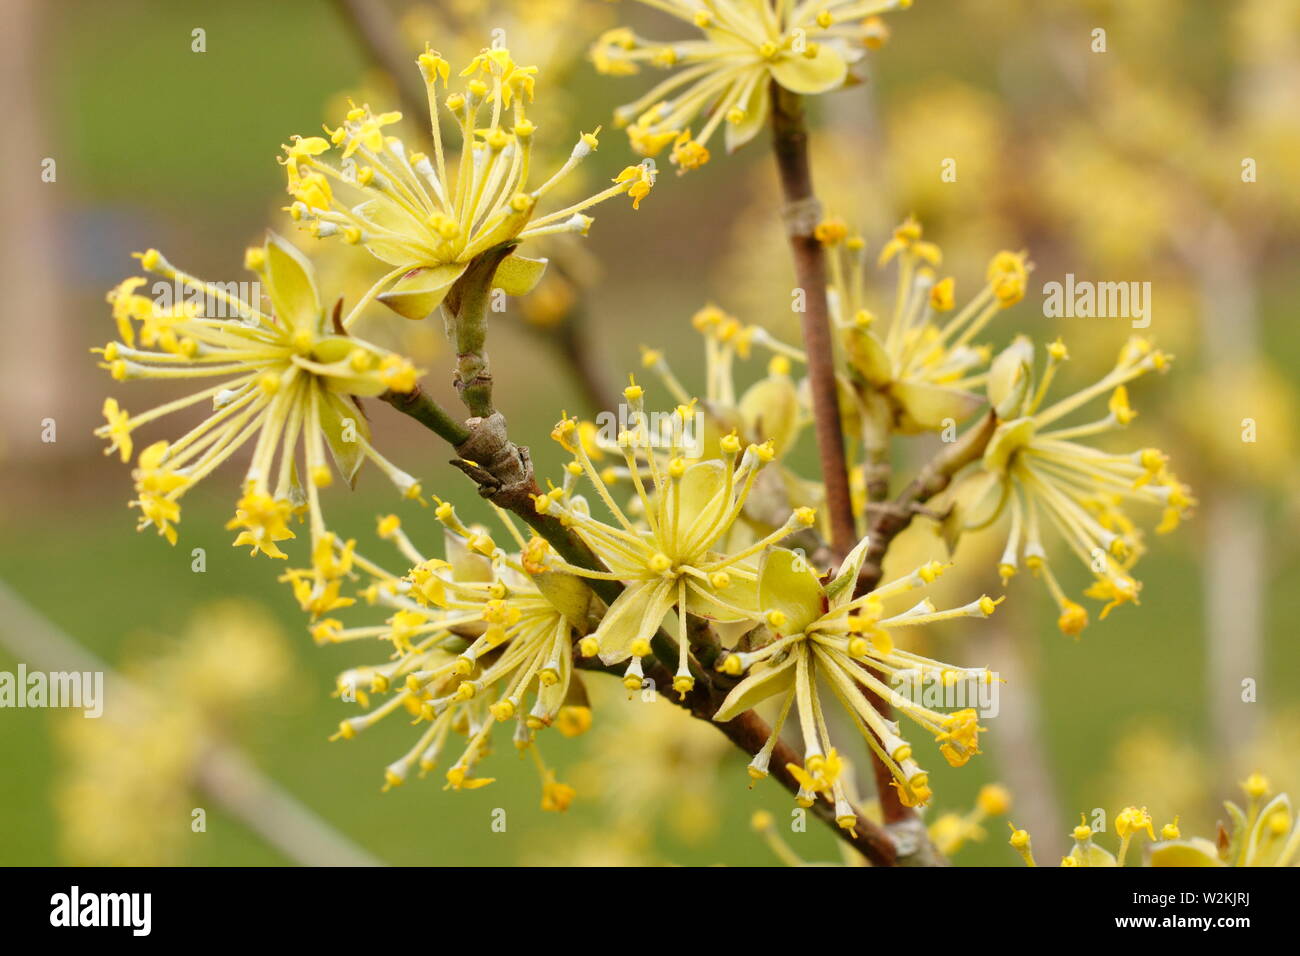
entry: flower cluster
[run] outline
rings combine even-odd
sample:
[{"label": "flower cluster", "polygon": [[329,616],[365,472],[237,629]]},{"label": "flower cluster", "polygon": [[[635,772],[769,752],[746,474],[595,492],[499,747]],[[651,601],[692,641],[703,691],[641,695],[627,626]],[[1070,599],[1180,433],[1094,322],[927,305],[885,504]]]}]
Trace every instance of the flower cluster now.
[{"label": "flower cluster", "polygon": [[[671,638],[661,630],[670,613],[675,617],[677,669],[672,687],[683,696],[696,685],[691,668],[692,644],[699,644],[691,619],[714,624],[730,646],[717,655],[717,670],[740,680],[713,717],[724,722],[772,696],[781,698],[780,716],[766,745],[750,765],[751,777],[765,777],[785,718],[796,701],[805,743],[805,766],[790,765],[803,786],[798,798],[808,806],[820,792],[834,798],[841,823],[850,829],[857,819],[840,781],[841,758],[829,740],[820,701],[824,686],[841,701],[868,743],[890,769],[903,802],[913,806],[927,802],[928,781],[895,723],[882,718],[867,696],[888,700],[933,735],[948,762],[962,766],[977,750],[978,720],[972,707],[941,714],[897,690],[907,680],[938,682],[945,687],[993,680],[985,669],[959,669],[895,648],[889,630],[961,617],[988,617],[998,602],[986,596],[959,608],[939,611],[927,600],[905,611],[886,613],[885,602],[936,579],[943,567],[933,563],[855,599],[854,585],[867,549],[865,540],[824,583],[802,553],[779,546],[783,540],[813,526],[816,511],[807,505],[791,509],[786,520],[757,538],[740,519],[761,472],[777,455],[772,441],[744,446],[735,431],[719,439],[720,458],[688,461],[681,439],[692,406],[680,405],[661,434],[648,427],[642,388],[634,384],[623,393],[632,410],[630,426],[616,437],[623,467],[597,469],[578,422],[565,418],[553,435],[574,456],[562,484],[534,499],[539,513],[555,516],[581,538],[608,570],[600,572],[556,561],[558,570],[590,579],[617,581],[624,587],[591,634],[579,641],[579,652],[609,665],[629,661],[623,676],[630,690],[643,685],[642,659],[656,652],[657,640],[671,649]],[[636,493],[629,507],[618,504],[609,485],[627,479]],[[609,518],[599,517],[581,491],[583,478],[589,481]]]},{"label": "flower cluster", "polygon": [[[638,74],[643,64],[672,71],[672,75],[617,111],[615,120],[626,127],[632,147],[645,156],[655,156],[671,144],[671,160],[682,171],[696,169],[709,161],[708,141],[722,124],[728,152],[745,145],[763,129],[771,109],[772,82],[795,94],[819,94],[842,87],[850,77],[850,67],[870,49],[881,47],[889,33],[879,14],[911,6],[911,0],[829,0],[819,3],[748,0],[738,3],[709,0],[640,0],[698,29],[701,38],[668,42],[644,38],[625,26],[606,31],[591,49],[591,59],[600,72],[616,76]],[[697,135],[691,127],[702,114],[707,114]]]},{"label": "flower cluster", "polygon": [[[1061,861],[1061,866],[1123,867],[1136,837],[1144,835],[1151,843],[1141,864],[1152,867],[1300,867],[1300,829],[1288,794],[1272,794],[1268,779],[1256,772],[1240,784],[1248,800],[1245,809],[1230,801],[1223,803],[1232,823],[1230,829],[1221,826],[1217,840],[1182,836],[1178,816],[1162,827],[1157,841],[1152,819],[1145,808],[1126,807],[1112,821],[1120,842],[1116,854],[1095,842],[1096,832],[1084,817],[1071,833],[1075,845]],[[1012,824],[1009,843],[1029,866],[1036,866],[1030,834]]]},{"label": "flower cluster", "polygon": [[840,825],[852,830],[857,819],[840,778],[843,764],[831,740],[821,701],[826,687],[838,700],[878,759],[890,772],[900,800],[905,806],[924,805],[930,797],[929,777],[918,764],[897,723],[883,717],[870,698],[884,699],[934,737],[950,765],[962,766],[978,752],[978,712],[969,706],[943,714],[898,688],[929,683],[948,690],[992,683],[994,676],[985,668],[958,668],[897,648],[892,631],[962,617],[987,618],[999,603],[985,595],[963,606],[939,611],[928,598],[903,611],[886,611],[886,604],[937,579],[944,567],[933,562],[856,598],[853,593],[868,543],[865,538],[826,581],[811,569],[803,554],[776,547],[764,554],[757,583],[760,630],[747,636],[746,649],[733,651],[719,664],[724,673],[749,675],[734,687],[713,719],[725,721],[769,698],[780,699],[779,715],[767,742],[748,767],[753,779],[765,777],[783,725],[793,706],[804,741],[804,767],[788,766],[801,785],[798,801],[810,807],[820,792],[832,796]]},{"label": "flower cluster", "polygon": [[142,267],[168,281],[160,285],[173,301],[159,302],[136,292],[148,280],[130,277],[108,294],[120,338],[96,350],[115,381],[219,379],[215,384],[133,416],[111,397],[104,402],[105,424],[96,431],[125,462],[131,459],[135,429],[193,406],[209,405],[212,413],[178,439],[151,443],[140,452],[134,474],[141,529],[152,526],[171,543],[176,543],[181,496],[252,440],[253,451],[231,528],[241,531],[234,543],[277,558],[285,558],[277,543],[295,536],[287,524],[294,514],[308,512],[314,542],[326,535],[318,491],[333,481],[334,466],[349,483],[368,459],[381,469],[405,497],[419,498],[420,485],[374,449],[356,399],[389,391],[410,392],[420,374],[404,357],[345,334],[321,298],[312,265],[296,248],[271,234],[263,246],[249,249],[244,259],[267,303],[240,300],[226,286],[202,281],[173,267],[156,249],[139,255]]},{"label": "flower cluster", "polygon": [[[382,659],[339,675],[337,695],[363,711],[342,721],[333,739],[351,739],[395,713],[422,728],[410,749],[386,767],[385,790],[433,770],[456,737],[446,787],[472,790],[493,782],[479,773],[498,724],[512,724],[514,745],[537,763],[545,810],[566,810],[576,793],[541,759],[537,736],[549,726],[576,735],[592,723],[580,668],[618,673],[629,693],[668,683],[693,714],[729,724],[759,706],[776,715],[764,744],[750,747],[752,780],[777,772],[805,808],[820,802],[851,833],[864,817],[823,703],[834,697],[893,790],[882,787],[881,806],[924,807],[933,791],[896,714],[927,733],[952,767],[980,753],[982,703],[998,679],[988,668],[954,666],[899,646],[906,628],[991,615],[1003,599],[984,595],[952,607],[918,595],[950,567],[934,559],[896,576],[865,537],[845,556],[826,545],[826,498],[838,499],[835,541],[845,549],[884,513],[911,521],[921,503],[937,504],[949,545],[1006,517],[1009,529],[998,569],[1004,586],[1023,564],[1047,583],[1066,633],[1079,634],[1088,614],[1066,595],[1047,559],[1051,532],[1093,573],[1086,594],[1112,607],[1137,600],[1141,537],[1127,507],[1147,503],[1164,510],[1158,531],[1171,530],[1195,503],[1158,450],[1106,453],[1089,440],[1132,421],[1127,385],[1171,360],[1143,338],[1126,343],[1111,373],[1070,395],[1047,401],[1066,348],[1056,341],[1037,375],[1031,342],[1021,337],[999,355],[978,339],[997,316],[1023,299],[1031,266],[1024,253],[997,252],[979,289],[959,308],[954,277],[940,277],[941,253],[910,217],[891,232],[874,263],[898,270],[890,305],[873,312],[866,241],[837,218],[817,224],[807,254],[825,258],[834,349],[808,352],[710,306],[693,316],[707,353],[705,388],[684,387],[660,350],[644,349],[641,365],[661,378],[677,408],[649,414],[643,387],[631,380],[616,430],[563,415],[551,434],[568,457],[558,484],[536,485],[527,453],[492,432],[493,403],[465,400],[474,417],[458,423],[416,390],[420,373],[407,358],[350,334],[364,308],[376,302],[413,321],[445,313],[463,361],[487,367],[481,304],[491,288],[522,296],[538,285],[548,261],[516,253],[524,240],[588,233],[592,206],[625,195],[636,209],[655,184],[655,161],[626,166],[607,187],[565,206],[556,199],[562,183],[598,147],[597,131],[582,134],[551,176],[535,176],[537,125],[530,115],[538,72],[496,45],[474,56],[453,85],[450,63],[428,48],[417,58],[429,100],[428,154],[389,134],[402,115],[354,105],[326,136],[292,136],[281,157],[294,220],[320,239],[334,237],[381,273],[347,313],[323,299],[311,262],[275,234],[245,256],[257,290],[244,296],[177,270],[154,249],[139,256],[144,269],[172,283],[173,297],[139,294],[147,279],[129,278],[108,295],[119,338],[98,351],[115,380],[214,378],[217,383],[134,416],[108,398],[99,434],[128,462],[138,426],[210,402],[211,413],[181,437],[142,448],[134,471],[140,523],[176,543],[182,495],[245,446],[252,449],[234,519],[235,544],[281,559],[293,517],[309,519],[310,561],[283,574],[320,644],[378,643]],[[879,13],[910,6],[909,0],[642,0],[700,30],[701,39],[658,44],[621,27],[604,33],[590,54],[601,72],[628,75],[648,63],[674,72],[616,115],[638,153],[651,157],[668,147],[679,171],[703,166],[720,125],[729,150],[750,141],[788,95],[821,93],[846,84],[852,64],[888,35]],[[438,558],[416,547],[395,514],[379,518],[377,536],[394,545],[406,566],[394,574],[327,527],[319,498],[337,470],[349,484],[368,460],[415,501],[423,489],[373,447],[361,401],[383,395],[451,441],[503,525],[505,546],[434,498],[446,548]],[[795,473],[791,451],[814,418],[810,395],[836,384],[840,396],[850,461],[865,493],[855,505]],[[887,505],[891,438],[934,431],[967,444],[946,473],[927,476],[925,496]],[[1292,859],[1297,851],[1289,803],[1238,812],[1244,859]],[[1122,841],[1117,858],[1094,844],[1088,826],[1077,829],[1073,865],[1122,865],[1133,838],[1154,832],[1147,812],[1129,807],[1115,821]],[[1010,797],[997,787],[935,837],[950,848],[981,835],[980,820],[1007,811]],[[735,367],[758,347],[769,355],[765,374],[741,388]],[[1108,414],[1087,424],[1065,424],[1068,416],[1108,395]],[[803,742],[802,761],[785,750],[780,738],[793,713]],[[1169,855],[1204,853],[1170,826],[1164,830]],[[810,366],[835,382],[800,382],[795,369]],[[1015,830],[1012,843],[1032,862],[1027,833]],[[444,125],[455,127],[460,149],[444,144]],[[957,425],[982,417],[957,440]]]},{"label": "flower cluster", "polygon": [[993,317],[1023,299],[1029,267],[1023,253],[999,252],[989,263],[985,285],[964,307],[957,309],[954,277],[938,278],[935,271],[943,259],[938,245],[923,240],[921,224],[910,218],[896,228],[876,259],[879,268],[897,260],[898,270],[893,308],[884,321],[868,307],[866,288],[867,259],[865,242],[839,220],[829,219],[820,224],[814,233],[827,251],[830,279],[828,299],[834,324],[840,333],[850,377],[860,398],[866,427],[891,429],[907,434],[941,429],[948,420],[960,424],[978,409],[983,400],[970,390],[984,382],[980,371],[992,357],[989,349],[974,342]]},{"label": "flower cluster", "polygon": [[[288,211],[317,236],[338,236],[392,267],[367,294],[409,319],[422,319],[432,314],[476,257],[494,247],[558,233],[586,234],[593,220],[583,211],[614,196],[628,194],[636,208],[655,183],[653,164],[627,166],[609,187],[574,204],[542,214],[539,207],[550,192],[598,146],[597,132],[581,134],[564,164],[541,184],[530,187],[535,124],[527,118],[527,105],[533,98],[538,68],[516,64],[505,47],[481,51],[459,75],[467,78],[463,91],[450,91],[450,64],[428,49],[418,59],[428,90],[433,156],[410,149],[384,129],[403,118],[399,112],[374,113],[366,106],[352,108],[327,138],[293,136],[281,160],[294,201]],[[493,285],[512,295],[524,295],[539,282],[547,262],[511,254],[497,269]],[[452,157],[444,146],[438,107],[447,111],[462,141],[458,156]],[[332,148],[339,149],[338,166],[325,161]]]},{"label": "flower cluster", "polygon": [[[1094,579],[1086,595],[1106,602],[1101,617],[1120,604],[1137,601],[1141,584],[1129,573],[1142,551],[1140,531],[1125,509],[1128,504],[1146,504],[1162,510],[1158,532],[1172,531],[1195,503],[1188,488],[1167,469],[1167,456],[1152,447],[1121,454],[1098,450],[1084,440],[1129,424],[1136,415],[1129,402],[1126,384],[1151,371],[1166,371],[1172,358],[1137,336],[1123,346],[1112,371],[1094,383],[1046,405],[1052,379],[1069,354],[1061,341],[1050,344],[1041,376],[1033,373],[1034,348],[1027,338],[1020,337],[993,362],[987,380],[987,397],[999,424],[979,463],[958,489],[953,520],[963,532],[986,527],[1008,512],[1010,528],[998,570],[1005,581],[1017,573],[1021,561],[1044,580],[1059,609],[1060,630],[1076,637],[1089,621],[1086,610],[1066,595],[1050,566],[1043,534],[1054,532],[1089,569]],[[1106,415],[1089,422],[1067,426],[1062,420],[1104,396],[1108,396]]]},{"label": "flower cluster", "polygon": [[[391,651],[385,663],[348,669],[338,677],[338,695],[369,709],[365,714],[342,721],[334,739],[350,739],[393,713],[403,713],[426,726],[411,749],[385,769],[385,789],[402,784],[414,768],[422,775],[433,769],[453,733],[466,737],[461,753],[445,774],[448,788],[473,789],[492,783],[492,778],[474,776],[475,767],[490,751],[490,735],[497,724],[515,723],[514,744],[521,750],[531,750],[542,778],[544,809],[565,810],[575,793],[544,764],[535,745],[536,732],[553,725],[571,737],[591,725],[585,692],[573,669],[573,643],[590,629],[594,595],[582,580],[543,564],[548,547],[542,538],[525,539],[504,512],[499,515],[516,551],[500,548],[484,527],[464,525],[450,504],[441,502],[434,512],[445,529],[447,559],[426,558],[412,543],[394,514],[379,519],[378,536],[395,544],[411,568],[401,577],[358,555],[354,561],[370,582],[362,591],[368,603],[393,612],[381,625],[346,627],[335,618],[319,619],[311,631],[321,644],[379,641]],[[371,707],[371,695],[389,695],[383,703]]]}]

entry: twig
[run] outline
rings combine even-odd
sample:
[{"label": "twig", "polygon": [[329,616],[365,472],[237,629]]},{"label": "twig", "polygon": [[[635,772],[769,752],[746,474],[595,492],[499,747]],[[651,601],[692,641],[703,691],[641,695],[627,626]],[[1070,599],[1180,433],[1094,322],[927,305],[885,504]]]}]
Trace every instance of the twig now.
[{"label": "twig", "polygon": [[411,392],[399,393],[390,390],[381,394],[379,398],[418,421],[450,444],[457,445],[467,440],[470,434],[462,422],[456,419],[417,385]]},{"label": "twig", "polygon": [[409,118],[416,119],[428,114],[428,98],[424,85],[418,82],[414,56],[409,56],[402,47],[398,26],[390,10],[380,0],[335,0],[336,8],[349,27],[348,33],[360,41],[371,61],[391,77],[396,87],[403,111]]},{"label": "twig", "polygon": [[464,403],[472,416],[485,419],[493,414],[493,383],[486,349],[488,304],[492,294],[492,281],[501,262],[513,251],[514,243],[507,242],[492,248],[476,257],[450,291],[443,306],[451,317],[451,325],[457,350],[457,361],[454,383]]},{"label": "twig", "polygon": [[857,542],[843,438],[826,288],[827,278],[824,248],[813,233],[821,218],[821,208],[813,190],[802,99],[773,81],[771,87],[773,144],[785,202],[784,215],[795,266],[796,280],[804,295],[804,311],[800,314],[814,416],[814,423],[831,533],[831,544],[840,559],[849,553]]},{"label": "twig", "polygon": [[891,503],[878,509],[870,525],[868,547],[858,579],[855,593],[860,596],[878,587],[883,572],[882,561],[892,541],[909,526],[913,518],[923,510],[920,506],[947,488],[956,474],[964,467],[982,456],[997,426],[996,416],[990,410],[978,424],[970,428],[955,442],[947,445],[926,464],[918,475]]}]

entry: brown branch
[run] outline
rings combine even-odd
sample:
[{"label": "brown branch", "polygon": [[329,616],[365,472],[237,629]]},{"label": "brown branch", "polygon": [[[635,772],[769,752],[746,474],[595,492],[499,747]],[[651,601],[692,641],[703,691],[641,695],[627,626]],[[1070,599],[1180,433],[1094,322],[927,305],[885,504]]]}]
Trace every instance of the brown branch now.
[{"label": "brown branch", "polygon": [[[858,541],[848,477],[826,290],[827,276],[824,249],[814,233],[822,214],[813,190],[802,99],[773,81],[771,86],[773,145],[784,197],[786,227],[795,263],[796,279],[805,294],[805,309],[801,316],[814,416],[814,423],[831,534],[831,548],[841,560]],[[918,816],[899,801],[889,769],[872,750],[871,759],[878,798],[887,824],[913,831],[921,824]],[[877,446],[872,456],[873,494],[882,498],[887,492],[887,472],[880,481],[880,466],[886,459],[884,448]],[[886,701],[868,690],[869,701],[887,719],[892,718],[892,709]],[[876,557],[877,565],[888,545],[887,541]],[[926,840],[911,840],[919,846],[930,846]]]},{"label": "brown branch", "polygon": [[784,215],[795,266],[796,280],[804,295],[804,310],[800,313],[814,416],[814,423],[831,533],[831,545],[841,559],[857,544],[857,534],[849,487],[827,297],[827,273],[824,249],[814,233],[821,217],[821,208],[813,190],[802,99],[771,81],[773,145],[785,202]]}]

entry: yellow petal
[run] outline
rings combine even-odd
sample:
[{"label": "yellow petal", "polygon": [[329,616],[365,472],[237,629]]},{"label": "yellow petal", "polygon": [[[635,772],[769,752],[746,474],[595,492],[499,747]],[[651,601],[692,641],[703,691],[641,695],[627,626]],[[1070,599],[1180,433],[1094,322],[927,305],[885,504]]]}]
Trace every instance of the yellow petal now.
[{"label": "yellow petal", "polygon": [[790,655],[784,662],[776,666],[758,670],[733,688],[713,717],[714,721],[725,722],[771,697],[789,689],[795,677],[796,656]]},{"label": "yellow petal", "polygon": [[295,247],[274,233],[268,233],[265,249],[265,264],[268,294],[277,317],[292,329],[318,330],[321,319],[321,306],[316,287],[313,267],[307,257]]},{"label": "yellow petal", "polygon": [[898,425],[900,431],[907,434],[941,429],[950,423],[961,422],[970,416],[982,403],[980,396],[962,390],[918,382],[895,382],[888,390],[902,412]]},{"label": "yellow petal", "polygon": [[532,291],[542,279],[548,264],[547,258],[535,259],[514,254],[507,257],[500,263],[493,279],[493,287],[502,289],[508,296],[522,296]]},{"label": "yellow petal", "polygon": [[758,79],[753,85],[746,99],[737,106],[744,112],[744,117],[738,124],[727,121],[724,125],[724,140],[727,152],[733,152],[754,138],[766,125],[769,108],[769,89],[765,76]]},{"label": "yellow petal", "polygon": [[409,319],[420,320],[430,315],[442,302],[454,283],[465,271],[466,265],[462,263],[449,263],[431,267],[415,269],[399,278],[387,291],[377,296],[378,300],[399,314]]},{"label": "yellow petal", "polygon": [[676,597],[676,588],[669,581],[651,580],[633,584],[627,588],[607,611],[594,635],[600,646],[600,660],[606,664],[619,663],[629,658],[631,645],[641,639],[648,639],[656,632]]},{"label": "yellow petal", "polygon": [[759,604],[762,612],[777,611],[784,615],[785,621],[777,630],[782,634],[796,634],[802,632],[825,612],[825,594],[819,581],[804,555],[786,548],[773,547],[765,553],[759,571]]},{"label": "yellow petal", "polygon": [[1000,419],[1006,420],[1019,414],[1022,407],[1032,379],[1033,345],[1027,337],[1020,336],[1006,349],[997,356],[991,365],[986,390],[989,401]]},{"label": "yellow petal", "polygon": [[773,76],[780,85],[793,92],[801,94],[816,94],[837,88],[843,84],[847,74],[847,64],[837,51],[827,43],[818,44],[815,56],[810,57],[799,54],[784,57],[769,66]]},{"label": "yellow petal", "polygon": [[1149,864],[1153,867],[1216,867],[1225,865],[1218,857],[1216,846],[1209,840],[1197,837],[1185,840],[1171,841],[1154,844],[1150,850]]}]

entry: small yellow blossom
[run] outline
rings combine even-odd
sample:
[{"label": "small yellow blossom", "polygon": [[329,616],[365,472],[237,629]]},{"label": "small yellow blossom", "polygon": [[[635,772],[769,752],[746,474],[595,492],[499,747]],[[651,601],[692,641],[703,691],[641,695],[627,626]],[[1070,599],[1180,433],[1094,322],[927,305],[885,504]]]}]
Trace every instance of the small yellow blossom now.
[{"label": "small yellow blossom", "polygon": [[[140,453],[134,474],[141,528],[153,526],[174,545],[182,495],[251,442],[253,447],[236,516],[228,527],[241,529],[236,543],[274,557],[285,557],[276,543],[293,537],[286,521],[302,508],[310,512],[313,541],[325,534],[317,490],[330,482],[329,456],[349,481],[367,459],[381,469],[404,494],[418,484],[375,450],[355,398],[412,389],[419,373],[407,360],[370,343],[338,333],[319,294],[311,263],[296,249],[272,233],[248,260],[260,268],[254,285],[269,302],[240,300],[224,287],[199,280],[173,267],[154,249],[140,256],[142,265],[169,280],[179,302],[160,304],[128,291],[137,286],[129,279],[110,296],[121,339],[101,348],[102,364],[118,380],[218,379],[217,383],[139,414],[130,415],[111,397],[103,403],[107,424],[95,431],[127,460],[135,430],[173,413],[209,403],[212,412],[177,440],[155,442]],[[311,478],[304,487],[298,475]]]},{"label": "small yellow blossom", "polygon": [[[561,167],[539,185],[530,186],[536,127],[527,114],[535,89],[537,67],[518,65],[506,48],[492,47],[479,53],[459,75],[465,81],[463,91],[450,92],[450,65],[439,54],[427,49],[417,60],[428,90],[433,155],[414,152],[384,130],[401,119],[399,112],[373,114],[367,106],[353,107],[328,137],[292,137],[280,160],[286,173],[292,216],[319,237],[336,236],[351,244],[359,244],[392,269],[376,283],[342,324],[348,328],[366,303],[376,299],[407,318],[422,319],[434,312],[475,258],[493,247],[560,233],[586,234],[592,220],[584,210],[626,192],[637,207],[654,181],[650,167],[633,167],[604,190],[553,212],[542,212],[543,200],[598,147],[597,133],[581,134]],[[511,295],[524,295],[538,284],[547,262],[512,253],[499,265],[492,284]],[[455,158],[443,143],[439,106],[453,119],[462,143]],[[340,148],[339,166],[326,161],[332,148]]]},{"label": "small yellow blossom", "polygon": [[[675,72],[636,100],[617,109],[616,122],[626,127],[632,147],[650,157],[672,143],[671,160],[682,170],[695,169],[709,161],[707,144],[721,125],[728,153],[747,143],[763,128],[771,108],[771,82],[797,94],[820,94],[843,86],[851,68],[870,49],[878,49],[889,35],[877,14],[910,6],[910,0],[827,0],[821,3],[700,3],[695,0],[640,0],[700,30],[701,38],[668,43],[645,38],[624,26],[605,31],[591,49],[591,58],[599,72],[614,76],[634,75],[645,65]],[[689,128],[699,116],[707,116],[697,137]]]}]

